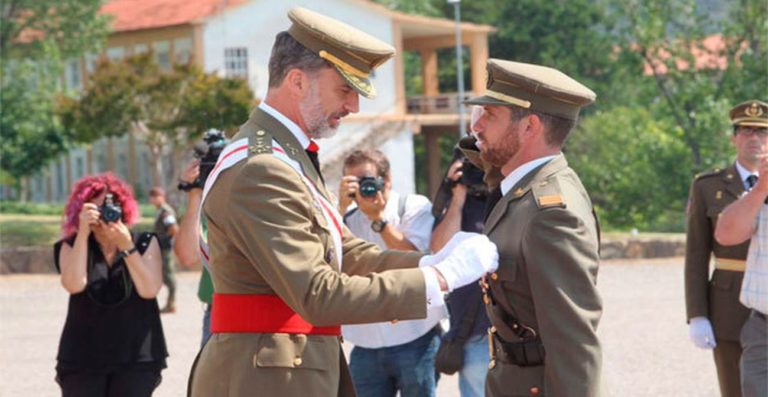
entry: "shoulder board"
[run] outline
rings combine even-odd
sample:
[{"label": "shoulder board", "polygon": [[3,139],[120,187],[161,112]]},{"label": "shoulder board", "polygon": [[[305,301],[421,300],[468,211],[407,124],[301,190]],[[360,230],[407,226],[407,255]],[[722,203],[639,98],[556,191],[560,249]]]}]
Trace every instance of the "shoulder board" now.
[{"label": "shoulder board", "polygon": [[562,194],[557,179],[554,178],[539,182],[532,186],[532,190],[533,196],[538,207],[540,209],[555,207],[565,208],[566,206],[565,198]]},{"label": "shoulder board", "polygon": [[260,129],[253,134],[253,136],[249,137],[249,156],[257,155],[267,153],[272,153],[272,136],[268,133],[262,129]]},{"label": "shoulder board", "polygon": [[708,177],[720,175],[724,172],[725,172],[725,169],[717,168],[715,168],[715,169],[697,174],[695,177],[696,180]]}]

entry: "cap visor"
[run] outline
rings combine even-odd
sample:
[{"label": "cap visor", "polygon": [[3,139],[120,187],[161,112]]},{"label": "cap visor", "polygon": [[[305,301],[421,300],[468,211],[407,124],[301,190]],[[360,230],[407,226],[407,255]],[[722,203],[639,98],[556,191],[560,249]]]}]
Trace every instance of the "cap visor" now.
[{"label": "cap visor", "polygon": [[361,77],[348,73],[344,71],[340,68],[333,64],[334,67],[347,82],[351,87],[355,89],[358,93],[366,98],[370,99],[374,99],[377,95],[376,89],[371,83],[370,79]]},{"label": "cap visor", "polygon": [[480,97],[475,97],[464,101],[464,104],[473,105],[493,105],[510,106],[514,106],[513,104],[501,101],[497,99],[487,96],[478,96]]},{"label": "cap visor", "polygon": [[736,126],[755,127],[768,127],[768,122],[766,121],[742,121],[737,123],[736,122]]}]

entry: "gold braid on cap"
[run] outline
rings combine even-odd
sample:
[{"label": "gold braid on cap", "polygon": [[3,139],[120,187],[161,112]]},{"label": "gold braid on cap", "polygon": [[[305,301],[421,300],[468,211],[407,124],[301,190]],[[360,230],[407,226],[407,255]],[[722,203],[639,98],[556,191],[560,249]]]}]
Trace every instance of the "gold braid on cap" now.
[{"label": "gold braid on cap", "polygon": [[485,94],[486,96],[509,103],[513,104],[526,109],[530,108],[531,102],[514,97],[501,93],[488,89]]},{"label": "gold braid on cap", "polygon": [[324,50],[320,50],[319,54],[320,57],[332,63],[341,69],[345,72],[361,78],[368,78],[371,74],[362,71],[347,63],[338,58]]}]

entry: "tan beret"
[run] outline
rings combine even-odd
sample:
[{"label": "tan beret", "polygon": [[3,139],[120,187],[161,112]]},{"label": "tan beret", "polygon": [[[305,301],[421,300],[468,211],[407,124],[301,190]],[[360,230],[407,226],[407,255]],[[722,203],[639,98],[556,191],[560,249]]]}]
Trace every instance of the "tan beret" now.
[{"label": "tan beret", "polygon": [[293,23],[287,32],[297,41],[333,65],[337,70],[354,89],[367,98],[372,98],[376,97],[376,91],[369,78],[374,70],[393,56],[395,52],[394,48],[388,44],[353,27],[334,19],[302,7],[295,7],[289,11],[288,16]]},{"label": "tan beret", "polygon": [[749,100],[734,107],[730,112],[731,123],[735,126],[764,127],[768,127],[768,103],[757,100]]},{"label": "tan beret", "polygon": [[567,75],[553,68],[532,64],[495,59],[489,59],[487,65],[488,77],[485,95],[467,100],[466,104],[516,106],[572,120],[576,120],[581,108],[594,102],[596,95],[593,91]]}]

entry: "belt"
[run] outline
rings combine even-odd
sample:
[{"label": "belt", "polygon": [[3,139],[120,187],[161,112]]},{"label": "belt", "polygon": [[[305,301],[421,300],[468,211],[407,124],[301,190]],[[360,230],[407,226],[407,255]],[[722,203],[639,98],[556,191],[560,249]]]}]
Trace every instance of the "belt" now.
[{"label": "belt", "polygon": [[715,269],[722,270],[742,272],[746,271],[745,270],[746,264],[746,260],[741,260],[724,258],[720,258],[716,257],[715,260]]},{"label": "belt", "polygon": [[224,294],[215,293],[213,297],[213,308],[211,314],[211,333],[279,333],[324,335],[341,336],[341,326],[335,326],[317,327],[305,321],[300,315],[295,312],[279,297],[275,295]]}]

